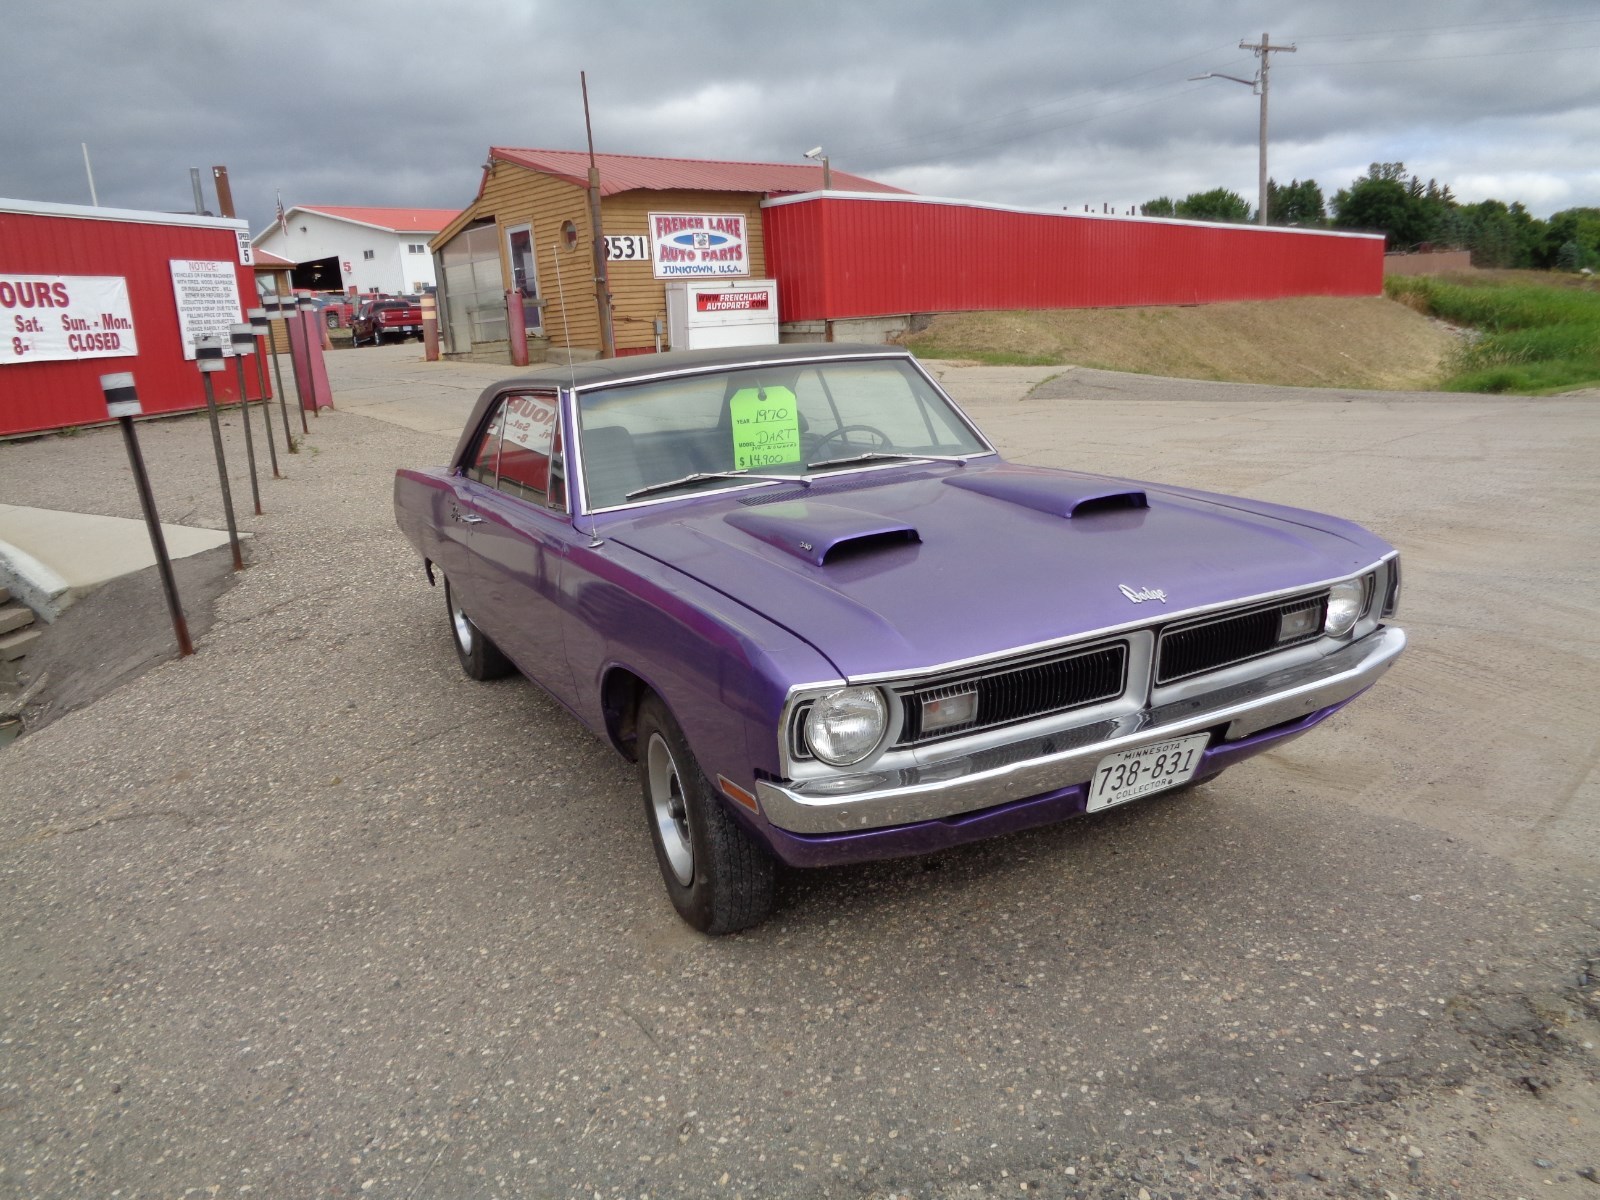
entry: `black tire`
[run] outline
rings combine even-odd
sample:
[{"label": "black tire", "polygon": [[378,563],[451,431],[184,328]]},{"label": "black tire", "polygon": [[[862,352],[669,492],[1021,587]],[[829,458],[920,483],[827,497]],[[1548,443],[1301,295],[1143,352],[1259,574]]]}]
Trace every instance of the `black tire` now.
[{"label": "black tire", "polygon": [[382,345],[381,336],[381,328],[374,326],[372,334],[372,345],[376,347]]},{"label": "black tire", "polygon": [[637,721],[638,766],[645,814],[664,883],[677,913],[692,927],[709,935],[720,935],[755,926],[767,918],[774,904],[775,862],[740,827],[724,807],[694,757],[674,717],[659,698],[651,693],[642,700]]},{"label": "black tire", "polygon": [[444,590],[452,638],[458,658],[464,672],[468,677],[478,681],[487,681],[505,677],[516,669],[490,638],[479,629],[455,601],[447,578]]}]

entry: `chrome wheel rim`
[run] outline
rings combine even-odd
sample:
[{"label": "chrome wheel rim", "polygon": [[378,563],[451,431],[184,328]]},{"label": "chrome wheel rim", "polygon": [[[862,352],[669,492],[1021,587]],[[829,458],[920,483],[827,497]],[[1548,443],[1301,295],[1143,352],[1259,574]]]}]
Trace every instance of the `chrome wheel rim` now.
[{"label": "chrome wheel rim", "polygon": [[681,778],[670,748],[660,732],[652,732],[648,746],[646,763],[650,803],[659,842],[672,872],[681,885],[687,887],[692,883],[694,862],[686,804]]},{"label": "chrome wheel rim", "polygon": [[475,630],[470,620],[452,596],[450,604],[450,613],[455,637],[463,652],[468,654],[472,653]]}]

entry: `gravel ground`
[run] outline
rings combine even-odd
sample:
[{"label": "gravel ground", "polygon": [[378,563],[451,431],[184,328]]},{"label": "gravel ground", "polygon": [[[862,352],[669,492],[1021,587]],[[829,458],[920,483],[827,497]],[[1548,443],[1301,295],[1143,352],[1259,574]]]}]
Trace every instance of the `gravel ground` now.
[{"label": "gravel ground", "polygon": [[[1581,1171],[1600,1165],[1594,978],[1600,979],[1595,727],[1596,423],[1592,402],[1238,388],[1085,372],[946,370],[947,383],[1012,457],[1207,486],[1342,512],[1386,534],[1406,552],[1410,654],[1372,694],[1318,732],[1192,792],[925,859],[784,876],[778,915],[759,930],[713,942],[682,927],[661,892],[630,768],[530,683],[470,684],[455,665],[438,595],[392,525],[391,471],[444,459],[483,371],[424,365],[404,346],[331,355],[339,411],[320,417],[284,481],[263,483],[264,517],[245,517],[250,567],[220,595],[194,658],[166,661],[1,750],[4,929],[0,963],[0,1190],[19,1196],[1106,1196],[1600,1196]],[[0,501],[137,516],[116,431],[0,445]],[[186,418],[142,427],[163,519],[221,525],[205,422]],[[158,593],[126,611],[130,639],[167,633]]]}]

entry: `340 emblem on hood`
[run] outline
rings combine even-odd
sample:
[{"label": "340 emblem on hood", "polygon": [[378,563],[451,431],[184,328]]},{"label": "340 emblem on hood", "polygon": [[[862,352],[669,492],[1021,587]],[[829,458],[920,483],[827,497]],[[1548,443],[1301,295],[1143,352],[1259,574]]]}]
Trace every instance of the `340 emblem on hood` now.
[{"label": "340 emblem on hood", "polygon": [[1126,598],[1135,603],[1140,603],[1150,600],[1156,600],[1166,604],[1167,595],[1164,590],[1156,588],[1130,588],[1127,584],[1118,585],[1118,589]]}]

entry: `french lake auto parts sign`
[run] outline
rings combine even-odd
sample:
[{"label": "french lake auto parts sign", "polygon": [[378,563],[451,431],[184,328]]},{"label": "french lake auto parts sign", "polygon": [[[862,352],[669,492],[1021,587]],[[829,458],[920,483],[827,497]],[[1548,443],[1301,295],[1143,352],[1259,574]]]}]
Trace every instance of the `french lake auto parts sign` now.
[{"label": "french lake auto parts sign", "polygon": [[123,277],[0,275],[0,364],[38,361],[69,360],[137,355],[138,351],[126,281]]},{"label": "french lake auto parts sign", "polygon": [[221,336],[224,346],[230,345],[230,326],[243,320],[234,264],[224,261],[169,259],[185,359],[195,358],[194,340],[198,336]]},{"label": "french lake auto parts sign", "polygon": [[649,222],[655,278],[687,278],[749,275],[745,215],[736,213],[706,214],[649,213]]}]

